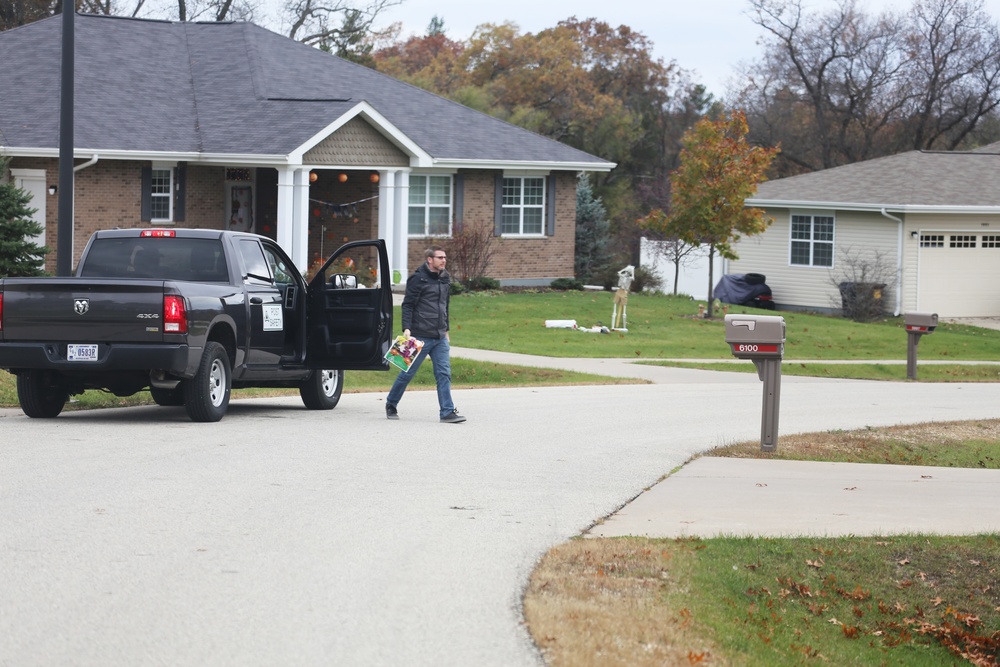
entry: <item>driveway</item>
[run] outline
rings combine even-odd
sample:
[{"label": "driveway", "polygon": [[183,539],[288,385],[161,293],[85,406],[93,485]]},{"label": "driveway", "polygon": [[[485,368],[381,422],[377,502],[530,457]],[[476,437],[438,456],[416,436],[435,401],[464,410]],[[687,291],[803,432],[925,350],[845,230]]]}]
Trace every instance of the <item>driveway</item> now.
[{"label": "driveway", "polygon": [[[471,390],[454,392],[468,423],[456,425],[438,423],[434,392],[410,392],[400,405],[400,421],[386,421],[382,394],[347,394],[333,413],[305,412],[297,398],[235,402],[219,424],[192,424],[181,409],[156,407],[67,413],[54,420],[29,420],[16,411],[3,412],[0,451],[0,665],[11,667],[63,665],[112,667],[297,665],[517,667],[542,664],[521,619],[519,600],[538,557],[614,511],[696,453],[718,444],[759,438],[761,386],[755,375],[661,368],[663,381],[649,385]],[[997,417],[1000,384],[891,383],[785,378],[780,433],[938,420]]]}]

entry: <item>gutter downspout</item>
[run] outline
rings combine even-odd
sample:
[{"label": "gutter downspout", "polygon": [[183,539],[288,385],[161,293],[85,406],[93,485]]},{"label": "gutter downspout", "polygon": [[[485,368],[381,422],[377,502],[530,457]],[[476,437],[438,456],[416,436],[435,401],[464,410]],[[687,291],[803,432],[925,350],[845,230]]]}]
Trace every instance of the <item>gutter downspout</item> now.
[{"label": "gutter downspout", "polygon": [[89,160],[73,167],[73,172],[75,173],[81,170],[94,165],[99,159],[99,154],[95,153]]},{"label": "gutter downspout", "polygon": [[898,223],[897,246],[897,263],[895,293],[895,303],[894,316],[899,316],[901,312],[901,284],[902,272],[903,250],[903,233],[904,221],[900,218],[888,213],[884,206],[880,211],[881,215]]}]

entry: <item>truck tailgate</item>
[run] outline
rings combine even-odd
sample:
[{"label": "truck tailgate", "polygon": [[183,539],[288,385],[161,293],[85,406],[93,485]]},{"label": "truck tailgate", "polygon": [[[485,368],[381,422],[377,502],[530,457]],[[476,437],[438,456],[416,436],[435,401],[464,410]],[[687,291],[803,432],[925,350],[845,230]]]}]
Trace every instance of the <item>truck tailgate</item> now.
[{"label": "truck tailgate", "polygon": [[8,278],[3,281],[3,340],[10,341],[28,340],[50,342],[87,343],[154,343],[163,341],[163,307],[164,281],[151,280],[123,282],[119,280],[64,278]]}]

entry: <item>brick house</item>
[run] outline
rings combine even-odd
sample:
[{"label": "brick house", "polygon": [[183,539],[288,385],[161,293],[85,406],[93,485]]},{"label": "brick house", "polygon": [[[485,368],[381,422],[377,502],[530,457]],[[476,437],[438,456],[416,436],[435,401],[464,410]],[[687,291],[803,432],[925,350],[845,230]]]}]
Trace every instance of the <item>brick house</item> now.
[{"label": "brick house", "polygon": [[[505,284],[546,284],[554,278],[574,276],[576,180],[581,171],[608,172],[614,164],[248,23],[181,23],[80,14],[75,19],[74,226],[73,264],[93,230],[112,227],[167,226],[248,229],[278,240],[301,269],[350,240],[377,237],[387,240],[393,272],[402,280],[423,260],[423,249],[435,241],[448,248],[448,238],[467,225],[486,225],[503,241],[489,273]],[[0,32],[0,153],[11,158],[9,177],[32,194],[48,247],[57,250],[61,16]],[[54,273],[57,253],[52,252],[45,268]]]}]

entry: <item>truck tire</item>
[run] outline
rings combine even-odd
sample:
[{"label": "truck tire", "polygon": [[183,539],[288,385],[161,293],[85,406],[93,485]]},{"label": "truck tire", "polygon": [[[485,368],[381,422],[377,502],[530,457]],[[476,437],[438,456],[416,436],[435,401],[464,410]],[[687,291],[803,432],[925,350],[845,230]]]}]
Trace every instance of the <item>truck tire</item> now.
[{"label": "truck tire", "polygon": [[185,400],[183,387],[179,386],[173,389],[165,389],[150,386],[150,392],[151,396],[156,404],[162,406],[179,406],[184,405]]},{"label": "truck tire", "polygon": [[208,342],[205,347],[198,370],[192,379],[183,382],[184,404],[188,415],[193,422],[217,422],[225,415],[230,398],[232,381],[230,361],[224,347],[216,342]]},{"label": "truck tire", "polygon": [[344,372],[337,370],[316,370],[309,377],[300,387],[300,396],[307,409],[316,410],[329,410],[334,408],[339,402],[342,392],[344,380]]},{"label": "truck tire", "polygon": [[59,415],[63,409],[68,398],[68,392],[52,380],[47,372],[35,370],[31,370],[17,375],[16,386],[20,406],[25,415],[32,418],[53,418]]}]

